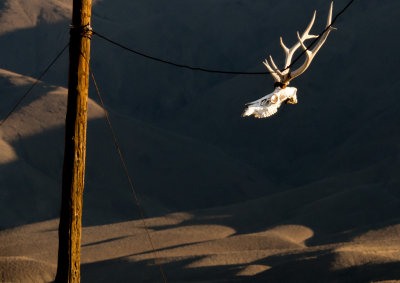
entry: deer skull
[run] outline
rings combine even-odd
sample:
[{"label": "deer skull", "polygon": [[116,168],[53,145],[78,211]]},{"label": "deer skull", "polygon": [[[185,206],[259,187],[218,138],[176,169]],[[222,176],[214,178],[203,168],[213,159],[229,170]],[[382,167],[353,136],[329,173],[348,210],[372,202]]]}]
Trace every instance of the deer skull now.
[{"label": "deer skull", "polygon": [[[306,40],[318,38],[318,36],[309,34],[310,31],[314,23],[316,15],[316,11],[315,10],[310,23],[302,35],[297,32],[298,42],[290,48],[287,48],[283,41],[281,36],[280,43],[286,55],[284,70],[280,70],[275,63],[270,55],[270,64],[267,59],[263,62],[275,81],[275,88],[273,92],[253,102],[245,104],[245,112],[241,115],[244,117],[253,115],[257,118],[264,118],[275,114],[282,103],[296,104],[297,102],[296,88],[292,87],[287,87],[291,80],[301,75],[309,66],[314,57],[326,40],[330,32],[335,29],[331,24],[332,19],[333,1],[331,3],[325,30],[312,50],[308,50],[304,43]],[[305,62],[297,69],[293,71],[290,71],[291,62],[294,54],[300,46],[302,47],[305,52],[306,56]]]},{"label": "deer skull", "polygon": [[276,113],[281,104],[284,103],[297,104],[297,94],[296,96],[297,89],[293,87],[287,87],[283,89],[277,86],[273,92],[255,101],[249,103],[244,106],[246,106],[245,111],[242,116],[244,117],[253,115],[257,118],[265,118],[271,116]]}]

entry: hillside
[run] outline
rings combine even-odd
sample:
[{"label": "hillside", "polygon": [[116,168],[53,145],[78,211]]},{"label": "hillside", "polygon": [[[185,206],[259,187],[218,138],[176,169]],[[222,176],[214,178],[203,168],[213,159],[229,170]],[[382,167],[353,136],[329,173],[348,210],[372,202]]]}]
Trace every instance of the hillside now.
[{"label": "hillside", "polygon": [[[178,69],[138,57],[114,47],[98,38],[93,38],[92,63],[107,105],[117,113],[216,146],[229,155],[249,163],[263,171],[267,178],[292,187],[341,173],[360,169],[396,155],[397,149],[397,88],[399,83],[396,76],[399,59],[395,54],[396,38],[391,37],[391,31],[396,30],[398,3],[390,1],[356,1],[337,22],[337,31],[333,32],[307,72],[291,84],[298,87],[299,105],[284,107],[277,116],[267,120],[258,121],[240,118],[244,104],[272,91],[272,79],[266,76],[236,76],[201,73]],[[265,71],[261,61],[271,54],[281,63],[283,53],[279,45],[279,35],[289,44],[294,43],[296,30],[302,30],[308,22],[313,10],[318,10],[314,32],[318,33],[325,21],[328,5],[323,1],[292,2],[288,1],[217,1],[193,2],[169,1],[167,5],[155,0],[143,2],[133,1],[95,1],[93,9],[93,27],[98,31],[126,45],[159,57],[192,65],[230,70]],[[67,41],[68,19],[55,21],[48,20],[24,29],[13,30],[3,35],[1,50],[6,56],[0,58],[0,67],[25,75],[36,76],[48,62],[44,58],[51,56]],[[66,82],[65,66],[67,62],[65,57],[45,79],[49,83],[63,86]],[[334,3],[334,13],[338,12],[348,1],[341,0]],[[36,13],[30,12],[30,18],[38,17]],[[24,41],[24,48],[14,48]],[[285,17],[280,16],[278,11],[285,11]],[[11,12],[5,10],[2,19]],[[64,17],[69,18],[65,9]],[[377,126],[382,132],[376,131]]]},{"label": "hillside", "polygon": [[[255,169],[228,156],[216,148],[189,138],[168,132],[129,118],[110,113],[137,191],[148,214],[153,215],[181,209],[199,208],[225,204],[258,197],[264,194],[266,190],[272,191],[278,189]],[[58,216],[61,191],[61,176],[63,157],[64,122],[65,118],[67,89],[41,83],[23,105],[6,122],[1,128],[2,148],[0,152],[2,177],[0,183],[2,191],[1,206],[9,208],[9,213],[0,216],[1,229]],[[85,223],[106,223],[112,221],[137,217],[136,207],[106,124],[103,118],[103,110],[91,99],[89,105],[89,116],[87,168],[85,195]],[[4,86],[2,108],[9,109],[33,79],[0,69],[0,84]]]},{"label": "hillside", "polygon": [[[267,219],[269,215],[264,215],[264,223],[255,210],[254,204],[266,207],[272,202],[278,205],[287,205],[287,198],[262,200],[233,207],[221,207],[217,210],[205,210],[186,213],[168,214],[162,217],[146,219],[157,254],[167,278],[168,282],[387,282],[399,282],[398,262],[400,258],[399,225],[390,225],[384,228],[365,231],[357,235],[351,233],[346,240],[334,240],[327,243],[314,242],[321,238],[321,229],[315,230],[309,226],[289,224],[277,224],[282,217],[275,214],[275,220]],[[163,282],[158,266],[154,264],[154,256],[141,221],[130,221],[83,228],[82,247],[82,282]],[[51,220],[0,232],[0,273],[5,281],[18,282],[48,282],[55,277],[57,253],[57,220]],[[238,209],[251,212],[239,217]],[[297,213],[288,212],[292,217]],[[252,223],[250,230],[248,223]]]},{"label": "hillside", "polygon": [[[336,27],[306,72],[290,84],[298,88],[298,105],[282,105],[277,115],[261,120],[241,117],[244,105],[272,91],[272,80],[269,76],[227,75],[197,72],[179,69],[130,54],[94,36],[92,43],[91,64],[115,129],[168,277],[174,282],[389,282],[399,280],[400,158],[400,123],[398,95],[398,39],[392,33],[400,28],[398,18],[400,2],[363,0],[355,2],[337,21]],[[296,31],[306,27],[314,9],[318,10],[314,33],[319,33],[325,22],[329,1],[315,0],[299,1],[245,0],[159,1],[98,0],[93,2],[92,26],[96,31],[137,50],[175,62],[208,68],[235,71],[265,71],[262,61],[271,53],[278,63],[283,62],[283,52],[278,44],[280,35],[289,46],[296,41]],[[57,216],[59,212],[68,62],[65,54],[0,130],[0,205],[6,213],[0,214],[0,278],[44,282],[51,281],[55,273]],[[135,205],[94,91],[92,86],[90,90],[86,183],[84,195],[83,282],[124,282],[133,279],[143,282],[155,282],[159,280]],[[68,40],[70,1],[29,0],[0,0],[0,117],[3,117]],[[348,3],[344,0],[334,2],[334,15]]]}]

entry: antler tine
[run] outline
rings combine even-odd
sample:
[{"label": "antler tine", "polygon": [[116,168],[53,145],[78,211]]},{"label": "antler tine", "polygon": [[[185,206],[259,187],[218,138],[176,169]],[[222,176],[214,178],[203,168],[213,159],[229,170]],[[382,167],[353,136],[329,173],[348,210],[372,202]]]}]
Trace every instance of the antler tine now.
[{"label": "antler tine", "polygon": [[285,44],[284,45],[283,40],[281,36],[280,38],[280,42],[281,46],[283,49],[286,55],[289,53],[289,48],[287,48]]},{"label": "antler tine", "polygon": [[[296,51],[300,46],[300,43],[298,42],[292,47],[289,50],[283,43],[282,37],[280,40],[282,48],[284,49],[286,56],[285,63],[285,67],[283,68],[287,69],[282,73],[286,75],[290,74],[289,73],[288,66],[290,66],[293,56]],[[309,39],[318,37],[315,35],[310,35],[309,33],[315,21],[316,15],[316,11],[314,11],[312,18],[309,24],[306,29],[303,33],[301,37],[303,41]],[[288,78],[286,78],[287,82],[289,82]]]},{"label": "antler tine", "polygon": [[271,63],[271,64],[276,73],[282,78],[283,76],[282,72],[281,72],[275,63],[271,55],[269,56]]},{"label": "antler tine", "polygon": [[310,23],[309,24],[306,29],[303,33],[302,37],[300,37],[304,40],[306,39],[303,37],[310,37],[308,36],[314,37],[313,35],[309,35],[309,33],[315,21],[316,15],[316,9],[313,14],[313,16]]},{"label": "antler tine", "polygon": [[298,44],[302,46],[302,47],[305,51],[307,57],[304,63],[297,69],[289,74],[288,82],[298,76],[305,72],[305,71],[311,63],[311,62],[316,54],[325,42],[330,32],[336,28],[329,26],[331,25],[333,6],[333,2],[331,2],[330,9],[328,15],[327,21],[326,30],[321,36],[315,47],[311,50],[307,50],[307,48],[304,44],[304,40],[308,39],[306,38],[300,37],[299,33],[297,31],[297,36],[299,41]]},{"label": "antler tine", "polygon": [[326,27],[330,26],[331,25],[332,17],[333,6],[333,2],[332,0],[330,7],[329,13],[328,15]]},{"label": "antler tine", "polygon": [[[307,50],[307,48],[304,43],[300,36],[298,30],[297,32],[297,36],[300,44],[304,51],[305,51],[307,58],[305,62],[302,66],[304,68],[303,72],[307,69],[310,64],[312,60],[314,55],[311,51]],[[294,78],[294,74],[292,72],[291,74],[292,78]],[[299,76],[301,74],[300,72]]]},{"label": "antler tine", "polygon": [[[319,40],[316,45],[312,50],[308,50],[304,43],[307,39],[319,38],[315,35],[309,34],[312,28],[316,18],[316,11],[314,11],[312,18],[310,22],[305,30],[301,36],[297,31],[298,42],[289,49],[283,42],[282,36],[280,38],[280,44],[284,51],[286,56],[285,63],[283,71],[280,71],[271,56],[270,57],[271,64],[266,60],[263,62],[273,77],[275,82],[279,82],[287,86],[291,80],[296,77],[302,74],[308,67],[316,54],[322,46],[326,40],[330,32],[336,28],[331,27],[332,16],[333,6],[333,2],[332,0],[330,7],[327,20],[326,28],[325,32],[321,35]],[[293,58],[294,54],[300,46],[306,51],[307,58],[303,64],[297,69],[290,73],[289,67]]]},{"label": "antler tine", "polygon": [[269,64],[267,60],[263,61],[263,63],[267,68],[273,78],[275,82],[281,82],[281,78]]}]

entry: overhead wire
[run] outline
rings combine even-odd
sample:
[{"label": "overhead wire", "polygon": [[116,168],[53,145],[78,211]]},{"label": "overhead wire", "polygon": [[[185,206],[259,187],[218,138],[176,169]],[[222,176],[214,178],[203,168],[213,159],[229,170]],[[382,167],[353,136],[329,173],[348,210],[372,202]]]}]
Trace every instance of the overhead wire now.
[{"label": "overhead wire", "polygon": [[167,283],[167,279],[161,263],[159,258],[153,241],[151,237],[150,232],[145,220],[145,216],[141,205],[135,189],[133,183],[132,178],[131,178],[124,158],[117,139],[116,134],[112,126],[110,118],[108,112],[105,107],[100,91],[93,72],[91,67],[89,65],[89,71],[102,108],[104,112],[107,124],[112,136],[115,148],[119,157],[129,184],[129,186],[134,197],[139,214],[148,239],[151,246],[154,257],[155,264],[159,267],[160,273],[163,279],[164,283]]},{"label": "overhead wire", "polygon": [[69,42],[68,42],[55,57],[44,70],[35,81],[21,97],[8,113],[3,120],[0,121],[0,127],[3,125],[14,112],[29,94],[34,88],[41,80],[50,69],[57,61],[61,56],[67,48],[69,46]]},{"label": "overhead wire", "polygon": [[332,27],[338,18],[352,5],[355,0],[350,0],[346,6],[338,13],[336,15],[331,22],[331,24],[326,27],[316,38],[312,40],[310,44],[307,46],[305,50],[304,50],[297,56],[295,58],[287,67],[280,71],[282,72],[290,68],[307,52],[318,40],[328,29]]},{"label": "overhead wire", "polygon": [[[234,71],[218,70],[188,65],[175,62],[156,57],[134,49],[127,46],[112,39],[94,30],[93,29],[92,33],[102,39],[114,45],[134,54],[138,55],[151,60],[170,65],[175,67],[187,69],[194,71],[198,71],[210,73],[226,74],[243,75],[260,75],[271,74],[275,72],[256,72]],[[330,25],[327,26],[299,55],[293,60],[289,66],[281,70],[282,72],[288,69],[294,65],[318,40],[336,21],[353,3],[356,0],[350,0],[346,6],[334,17]]]},{"label": "overhead wire", "polygon": [[196,67],[188,65],[178,63],[163,59],[158,58],[144,53],[133,49],[113,40],[101,34],[96,31],[93,31],[93,34],[98,36],[106,41],[123,49],[130,52],[143,57],[166,64],[174,66],[179,68],[183,68],[188,69],[194,71],[199,71],[211,73],[228,74],[254,75],[267,74],[270,72],[246,72],[228,71],[208,69],[200,67]]}]

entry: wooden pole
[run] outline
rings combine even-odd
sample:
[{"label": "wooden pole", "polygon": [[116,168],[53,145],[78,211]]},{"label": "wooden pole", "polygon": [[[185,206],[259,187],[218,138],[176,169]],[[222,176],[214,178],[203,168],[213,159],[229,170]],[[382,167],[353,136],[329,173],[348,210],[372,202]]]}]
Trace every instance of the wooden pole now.
[{"label": "wooden pole", "polygon": [[82,200],[84,186],[86,147],[87,109],[89,74],[90,40],[91,0],[73,0],[72,22],[70,36],[70,44],[69,49],[70,57],[68,91],[68,98],[65,133],[65,145],[62,184],[62,195],[59,230],[59,240],[58,263],[57,272],[55,281],[58,283],[75,283],[80,282],[80,256],[81,236]]}]

